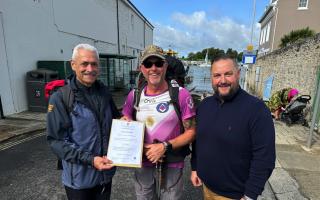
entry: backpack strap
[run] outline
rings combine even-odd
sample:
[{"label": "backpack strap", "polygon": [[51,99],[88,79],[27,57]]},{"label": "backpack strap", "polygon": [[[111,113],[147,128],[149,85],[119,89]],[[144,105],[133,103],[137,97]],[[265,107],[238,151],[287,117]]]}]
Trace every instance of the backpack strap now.
[{"label": "backpack strap", "polygon": [[[176,80],[172,79],[168,84],[169,90],[170,99],[171,97],[170,103],[172,103],[174,107],[176,113],[178,117],[180,124],[180,133],[182,134],[185,130],[183,124],[182,118],[182,114],[180,109],[179,98],[179,85]],[[179,162],[184,161],[184,158],[191,153],[190,149],[188,144],[179,148],[166,153],[166,157],[165,161],[169,163]]]},{"label": "backpack strap", "polygon": [[[62,100],[66,110],[68,114],[72,112],[73,108],[74,99],[74,91],[73,93],[72,89],[69,84],[67,84],[63,86],[59,88],[59,89],[62,94]],[[57,170],[61,170],[63,169],[62,160],[58,158],[57,161]],[[68,129],[72,126],[70,121],[69,123],[65,123],[64,128]]]},{"label": "backpack strap", "polygon": [[62,92],[62,97],[63,103],[65,107],[68,114],[72,112],[73,108],[74,98],[74,91],[73,93],[72,89],[69,84],[66,85],[60,88],[61,94]]},{"label": "backpack strap", "polygon": [[169,103],[172,103],[174,107],[174,109],[177,115],[180,122],[180,133],[183,133],[184,131],[184,127],[183,125],[181,113],[179,101],[179,85],[174,79],[169,82],[168,81],[169,95],[171,99]]},{"label": "backpack strap", "polygon": [[144,88],[147,84],[147,83],[145,80],[144,82],[140,84],[137,88],[134,89],[134,95],[133,99],[134,98],[133,102],[134,110],[133,108],[132,119],[135,120],[136,120],[136,113],[139,109],[139,104],[141,96],[141,94]]}]

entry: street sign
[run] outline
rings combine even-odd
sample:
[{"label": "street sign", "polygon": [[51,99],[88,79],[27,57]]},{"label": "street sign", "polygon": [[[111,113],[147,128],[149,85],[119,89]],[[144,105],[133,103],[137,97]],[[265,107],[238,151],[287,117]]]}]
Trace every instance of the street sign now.
[{"label": "street sign", "polygon": [[[244,50],[243,52],[242,63],[245,64],[255,64],[257,53],[257,51],[252,49],[253,50],[248,51],[250,50]],[[249,49],[248,47],[247,49]]]},{"label": "street sign", "polygon": [[256,55],[246,55],[244,54],[242,58],[242,63],[245,64],[255,64],[256,59]]},{"label": "street sign", "polygon": [[254,48],[252,44],[249,44],[247,47],[247,51],[253,51]]}]

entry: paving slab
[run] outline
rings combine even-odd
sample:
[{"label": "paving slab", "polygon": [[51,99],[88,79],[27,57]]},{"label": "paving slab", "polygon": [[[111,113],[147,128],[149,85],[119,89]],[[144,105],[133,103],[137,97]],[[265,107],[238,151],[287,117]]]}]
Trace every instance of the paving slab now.
[{"label": "paving slab", "polygon": [[[294,152],[281,151],[277,153],[277,155],[280,163],[283,168],[290,169],[299,169],[309,171],[316,171],[320,172],[320,159],[319,155],[315,155],[309,154],[305,152],[304,153]],[[319,179],[319,183],[320,185],[320,181]]]},{"label": "paving slab", "polygon": [[304,197],[297,191],[292,191],[294,192],[289,192],[282,194],[276,194],[276,196],[277,200],[308,200],[308,199]]},{"label": "paving slab", "polygon": [[12,117],[14,118],[8,117],[5,119],[0,120],[0,142],[3,142],[9,139],[20,135],[32,133],[38,131],[44,131],[46,127],[46,122],[42,120],[36,120],[20,118]]},{"label": "paving slab", "polygon": [[291,192],[298,191],[299,186],[297,182],[291,177],[287,171],[281,168],[275,168],[272,174],[269,179],[269,184],[270,182],[271,187],[275,194],[281,194]]}]

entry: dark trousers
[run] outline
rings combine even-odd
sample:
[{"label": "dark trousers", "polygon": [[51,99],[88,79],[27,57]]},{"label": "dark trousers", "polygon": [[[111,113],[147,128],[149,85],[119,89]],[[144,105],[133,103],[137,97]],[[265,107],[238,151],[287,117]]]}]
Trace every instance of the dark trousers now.
[{"label": "dark trousers", "polygon": [[75,189],[65,186],[65,188],[68,200],[110,200],[111,192],[111,188],[112,182],[107,183],[109,184],[94,186],[96,187],[85,189]]}]

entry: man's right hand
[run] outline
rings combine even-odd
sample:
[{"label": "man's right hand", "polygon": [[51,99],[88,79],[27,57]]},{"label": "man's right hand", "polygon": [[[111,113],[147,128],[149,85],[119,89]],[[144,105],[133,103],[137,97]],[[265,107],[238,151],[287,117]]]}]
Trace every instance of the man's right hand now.
[{"label": "man's right hand", "polygon": [[191,174],[190,179],[193,185],[193,186],[197,187],[202,185],[202,183],[201,179],[197,176],[197,172],[196,171],[192,171]]},{"label": "man's right hand", "polygon": [[93,162],[93,164],[96,169],[100,171],[105,170],[112,169],[110,168],[115,167],[111,164],[114,163],[105,156],[101,157],[99,156],[95,156]]}]

